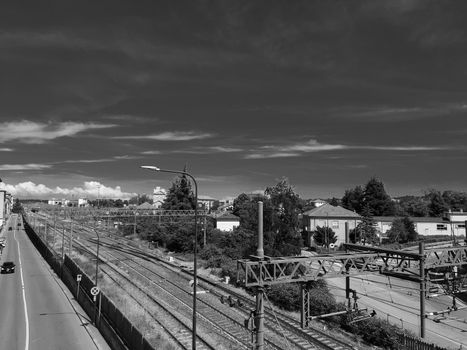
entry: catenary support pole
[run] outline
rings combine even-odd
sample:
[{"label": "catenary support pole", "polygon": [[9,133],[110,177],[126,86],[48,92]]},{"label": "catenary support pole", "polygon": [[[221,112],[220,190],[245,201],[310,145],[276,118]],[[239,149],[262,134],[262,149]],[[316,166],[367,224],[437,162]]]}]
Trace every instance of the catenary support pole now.
[{"label": "catenary support pole", "polygon": [[[346,290],[345,288],[346,297],[348,305],[347,306],[350,311],[351,304],[350,299],[350,276],[347,275],[345,279]],[[349,224],[347,221],[345,224],[345,243],[350,243],[349,234]],[[348,267],[346,270],[347,274],[348,272]],[[346,249],[346,252],[348,252],[348,249]]]},{"label": "catenary support pole", "polygon": [[424,246],[424,242],[419,242],[420,266],[420,272],[419,270],[420,278],[420,338],[424,338],[425,336],[425,263]]},{"label": "catenary support pole", "polygon": [[[260,279],[260,284],[257,290],[256,299],[256,314],[255,318],[256,338],[256,350],[264,350],[264,289],[261,273],[260,272],[259,281]],[[260,261],[264,260],[263,233],[263,202],[259,201],[258,204],[258,244],[257,255]]]}]

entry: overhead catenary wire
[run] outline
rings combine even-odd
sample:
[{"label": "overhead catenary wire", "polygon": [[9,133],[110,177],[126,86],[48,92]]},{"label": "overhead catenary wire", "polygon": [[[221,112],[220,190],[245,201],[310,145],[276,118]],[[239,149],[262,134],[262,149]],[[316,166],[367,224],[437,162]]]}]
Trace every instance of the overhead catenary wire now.
[{"label": "overhead catenary wire", "polygon": [[284,330],[282,327],[278,319],[274,309],[268,297],[266,292],[265,291],[264,295],[268,303],[269,307],[273,314],[276,322],[280,329],[281,329],[282,335],[286,343],[287,348],[290,349],[291,349],[290,344],[288,341],[287,336],[286,338]]}]

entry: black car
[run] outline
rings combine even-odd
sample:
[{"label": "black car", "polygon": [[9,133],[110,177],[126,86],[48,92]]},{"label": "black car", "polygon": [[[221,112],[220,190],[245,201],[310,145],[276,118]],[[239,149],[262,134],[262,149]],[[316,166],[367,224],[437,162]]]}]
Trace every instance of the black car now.
[{"label": "black car", "polygon": [[2,274],[7,273],[14,273],[15,271],[15,266],[16,266],[14,262],[10,261],[5,261],[0,267],[0,271]]}]

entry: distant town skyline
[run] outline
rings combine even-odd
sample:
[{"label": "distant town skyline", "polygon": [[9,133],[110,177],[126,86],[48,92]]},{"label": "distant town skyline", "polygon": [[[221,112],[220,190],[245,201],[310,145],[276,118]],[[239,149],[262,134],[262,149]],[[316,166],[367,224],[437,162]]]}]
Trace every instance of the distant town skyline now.
[{"label": "distant town skyline", "polygon": [[466,192],[467,154],[467,30],[465,1],[433,2],[418,0],[358,1],[173,1],[169,2],[151,1],[105,0],[97,2],[79,1],[52,1],[45,6],[37,2],[4,2],[0,4],[0,76],[0,187],[20,198],[128,198],[139,193],[151,194],[157,186],[169,189],[174,177],[141,169],[140,165],[156,165],[165,169],[187,170],[198,180],[199,194],[219,199],[264,190],[286,176],[302,198],[341,198],[346,190],[366,183],[372,176],[382,180],[389,195],[421,195],[430,188]]}]

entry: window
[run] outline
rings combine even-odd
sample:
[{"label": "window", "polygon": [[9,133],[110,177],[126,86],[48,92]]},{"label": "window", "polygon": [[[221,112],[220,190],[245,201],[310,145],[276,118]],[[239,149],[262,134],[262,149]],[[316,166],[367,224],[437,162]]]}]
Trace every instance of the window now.
[{"label": "window", "polygon": [[331,223],[331,227],[333,228],[337,228],[335,229],[339,228],[339,222],[337,221],[332,221]]},{"label": "window", "polygon": [[447,230],[447,225],[443,224],[437,224],[437,230]]}]

